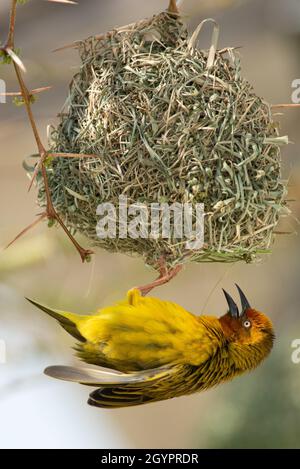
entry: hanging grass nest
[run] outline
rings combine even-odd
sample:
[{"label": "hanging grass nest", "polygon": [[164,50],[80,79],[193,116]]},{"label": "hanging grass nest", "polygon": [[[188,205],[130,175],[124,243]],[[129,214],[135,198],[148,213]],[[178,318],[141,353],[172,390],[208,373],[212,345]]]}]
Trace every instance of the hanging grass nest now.
[{"label": "hanging grass nest", "polygon": [[[217,26],[210,52],[196,49],[195,43],[202,24],[189,40],[186,27],[180,19],[166,12],[147,20],[77,43],[81,59],[81,68],[71,82],[69,95],[58,125],[50,134],[50,151],[95,156],[73,158],[49,158],[47,164],[49,186],[55,208],[69,228],[86,236],[95,244],[110,251],[141,255],[149,265],[155,266],[162,255],[170,266],[193,260],[199,262],[231,262],[242,260],[249,262],[272,246],[273,235],[284,201],[285,188],[281,178],[279,145],[286,142],[286,137],[279,137],[277,125],[272,118],[270,106],[254,92],[252,86],[241,76],[239,62],[233,49],[216,50]],[[99,239],[96,232],[98,218],[96,211],[99,203],[112,202],[117,208],[120,195],[127,195],[128,203],[187,202],[193,205],[204,202],[205,216],[204,246],[198,250],[186,250],[186,240],[180,240],[171,235],[168,239],[120,239]],[[45,207],[45,192],[42,180],[38,178],[39,191],[38,203]]]}]

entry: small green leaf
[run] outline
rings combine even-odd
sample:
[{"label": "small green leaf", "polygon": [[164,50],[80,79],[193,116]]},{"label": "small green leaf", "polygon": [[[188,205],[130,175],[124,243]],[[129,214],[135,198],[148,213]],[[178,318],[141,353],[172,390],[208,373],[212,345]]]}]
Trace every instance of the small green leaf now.
[{"label": "small green leaf", "polygon": [[[11,56],[3,49],[1,50],[0,51],[0,64],[12,64],[13,60]],[[20,48],[16,48],[12,50],[19,58],[21,53],[21,52]]]},{"label": "small green leaf", "polygon": [[48,228],[52,228],[55,224],[55,221],[57,220],[53,219],[49,219],[48,222]]},{"label": "small green leaf", "polygon": [[22,96],[15,96],[12,100],[13,104],[17,106],[18,107],[22,106],[23,104],[24,106],[24,100]]},{"label": "small green leaf", "polygon": [[[14,104],[18,107],[19,107],[25,104],[25,102],[23,96],[17,96],[13,98],[13,104]],[[29,101],[32,105],[37,99],[37,97],[33,95],[30,95]]]}]

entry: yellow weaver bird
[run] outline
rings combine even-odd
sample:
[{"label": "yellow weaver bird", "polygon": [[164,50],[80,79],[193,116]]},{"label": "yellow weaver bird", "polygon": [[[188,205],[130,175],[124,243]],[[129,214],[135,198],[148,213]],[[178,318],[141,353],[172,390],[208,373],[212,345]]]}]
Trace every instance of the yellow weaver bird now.
[{"label": "yellow weaver bird", "polygon": [[228,304],[228,312],[220,318],[209,316],[195,316],[177,304],[151,297],[143,297],[138,289],[129,290],[125,300],[100,310],[96,314],[87,316],[50,309],[31,300],[30,302],[57,320],[66,331],[79,341],[76,348],[78,356],[85,362],[105,368],[99,369],[62,366],[51,366],[44,371],[47,375],[57,378],[97,387],[90,395],[88,404],[104,408],[114,408],[138,405],[172,398],[201,391],[231,379],[258,366],[271,351],[274,338],[272,323],[265,315],[251,307],[241,289],[237,286],[241,302],[241,311],[228,293],[223,290]]}]

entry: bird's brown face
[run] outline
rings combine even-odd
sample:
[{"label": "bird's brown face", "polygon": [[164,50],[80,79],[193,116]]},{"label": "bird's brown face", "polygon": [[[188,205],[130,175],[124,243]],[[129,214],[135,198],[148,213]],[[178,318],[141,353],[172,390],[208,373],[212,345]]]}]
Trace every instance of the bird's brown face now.
[{"label": "bird's brown face", "polygon": [[271,350],[274,338],[274,333],[272,324],[267,316],[251,307],[245,295],[240,288],[236,284],[241,300],[241,311],[239,311],[238,307],[229,294],[223,290],[228,304],[229,310],[224,316],[220,318],[220,322],[225,335],[228,340],[240,344],[258,345],[266,348],[266,352]]}]

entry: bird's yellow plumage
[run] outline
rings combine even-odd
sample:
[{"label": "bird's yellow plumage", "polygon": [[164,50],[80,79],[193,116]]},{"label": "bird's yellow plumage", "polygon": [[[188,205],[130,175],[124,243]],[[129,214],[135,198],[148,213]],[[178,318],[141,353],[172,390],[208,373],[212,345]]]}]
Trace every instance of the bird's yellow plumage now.
[{"label": "bird's yellow plumage", "polygon": [[[203,362],[213,350],[214,344],[207,335],[205,324],[205,317],[200,320],[175,303],[167,302],[154,298],[142,297],[137,289],[129,292],[126,300],[115,305],[101,310],[98,314],[75,321],[80,334],[88,341],[79,353],[87,362],[100,365],[114,364],[113,368],[126,372],[153,368],[172,363],[176,364],[185,363],[196,366]],[[98,350],[101,343],[101,356],[97,355]],[[202,343],[205,347],[196,347],[197,343]],[[89,356],[92,351],[94,359],[89,360]]]},{"label": "bird's yellow plumage", "polygon": [[240,289],[243,308],[241,316],[231,297],[225,291],[230,311],[221,318],[209,316],[195,316],[177,304],[155,298],[141,296],[139,289],[129,290],[125,300],[100,310],[95,314],[86,316],[50,309],[31,300],[30,301],[59,321],[62,326],[80,342],[76,348],[78,356],[87,363],[100,366],[113,371],[90,369],[76,369],[69,367],[50,367],[46,373],[59,378],[101,387],[92,394],[88,403],[102,407],[116,407],[140,404],[182,395],[208,388],[256,366],[271,350],[273,338],[272,325],[266,316],[250,308]]}]

